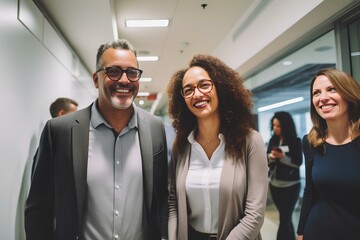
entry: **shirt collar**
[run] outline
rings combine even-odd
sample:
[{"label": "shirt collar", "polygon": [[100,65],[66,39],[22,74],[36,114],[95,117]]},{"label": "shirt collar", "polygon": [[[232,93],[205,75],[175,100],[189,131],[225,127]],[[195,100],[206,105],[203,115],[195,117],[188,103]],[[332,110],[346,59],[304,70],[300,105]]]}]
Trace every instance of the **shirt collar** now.
[{"label": "shirt collar", "polygon": [[[190,144],[194,144],[196,142],[195,137],[195,130],[196,129],[192,130],[188,136],[188,138],[187,138]],[[221,141],[222,142],[223,142],[224,138],[223,134],[221,133],[220,132],[218,136]]]},{"label": "shirt collar", "polygon": [[[101,114],[98,109],[98,100],[96,100],[93,104],[91,110],[91,117],[90,121],[93,128],[97,128],[99,125],[103,124],[109,128],[112,129],[112,126],[108,123],[105,120]],[[133,104],[134,113],[130,120],[128,124],[128,128],[130,129],[134,128],[138,128],[138,122],[137,115],[138,111],[137,107],[133,102],[132,106]]]}]

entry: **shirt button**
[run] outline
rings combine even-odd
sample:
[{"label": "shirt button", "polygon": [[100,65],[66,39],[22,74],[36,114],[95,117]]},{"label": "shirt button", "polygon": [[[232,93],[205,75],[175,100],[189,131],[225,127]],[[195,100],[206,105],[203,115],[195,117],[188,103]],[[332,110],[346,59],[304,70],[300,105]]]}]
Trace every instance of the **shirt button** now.
[{"label": "shirt button", "polygon": [[119,185],[115,185],[115,189],[118,190],[119,189]]},{"label": "shirt button", "polygon": [[114,237],[114,239],[119,239],[119,235],[115,234]]},{"label": "shirt button", "polygon": [[115,212],[116,217],[117,216],[119,215],[119,211],[117,209]]}]

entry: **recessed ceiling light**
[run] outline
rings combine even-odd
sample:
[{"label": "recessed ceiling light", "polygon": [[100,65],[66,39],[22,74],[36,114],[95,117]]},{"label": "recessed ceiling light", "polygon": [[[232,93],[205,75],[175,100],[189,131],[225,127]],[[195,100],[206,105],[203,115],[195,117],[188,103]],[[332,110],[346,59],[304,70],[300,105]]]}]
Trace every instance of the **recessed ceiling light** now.
[{"label": "recessed ceiling light", "polygon": [[151,82],[152,80],[152,78],[148,77],[142,77],[141,79],[140,77],[140,82]]},{"label": "recessed ceiling light", "polygon": [[261,112],[276,108],[295,103],[300,102],[304,100],[304,97],[297,97],[299,98],[295,98],[280,102],[272,104],[262,107],[258,108],[258,112]]},{"label": "recessed ceiling light", "polygon": [[150,93],[148,92],[138,92],[137,96],[140,97],[145,97],[150,96]]},{"label": "recessed ceiling light", "polygon": [[290,60],[286,60],[288,61],[283,61],[283,63],[282,63],[284,66],[288,66],[293,64],[294,63]]},{"label": "recessed ceiling light", "polygon": [[169,20],[167,19],[159,19],[157,20],[126,20],[126,27],[167,27],[169,24]]},{"label": "recessed ceiling light", "polygon": [[159,57],[157,56],[139,56],[137,57],[138,61],[158,61]]}]

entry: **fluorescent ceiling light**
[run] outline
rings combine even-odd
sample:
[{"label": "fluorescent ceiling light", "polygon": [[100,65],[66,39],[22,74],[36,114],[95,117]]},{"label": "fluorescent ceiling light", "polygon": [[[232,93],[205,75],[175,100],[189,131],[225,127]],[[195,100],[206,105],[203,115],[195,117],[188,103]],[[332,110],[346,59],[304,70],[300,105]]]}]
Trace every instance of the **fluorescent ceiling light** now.
[{"label": "fluorescent ceiling light", "polygon": [[276,108],[281,107],[283,106],[292,104],[298,102],[302,101],[305,99],[302,97],[297,97],[299,98],[295,98],[280,102],[273,104],[258,108],[258,112],[261,112]]},{"label": "fluorescent ceiling light", "polygon": [[286,60],[288,61],[283,61],[283,63],[282,63],[284,66],[288,66],[293,64],[294,63],[290,60]]},{"label": "fluorescent ceiling light", "polygon": [[126,20],[126,27],[167,27],[169,24],[169,20],[167,19],[160,19],[158,20]]},{"label": "fluorescent ceiling light", "polygon": [[152,78],[148,77],[142,77],[141,79],[140,77],[140,82],[151,82],[152,80]]},{"label": "fluorescent ceiling light", "polygon": [[137,96],[140,97],[145,97],[150,96],[150,93],[148,92],[138,92]]},{"label": "fluorescent ceiling light", "polygon": [[159,57],[157,56],[139,56],[137,57],[138,61],[158,61]]}]

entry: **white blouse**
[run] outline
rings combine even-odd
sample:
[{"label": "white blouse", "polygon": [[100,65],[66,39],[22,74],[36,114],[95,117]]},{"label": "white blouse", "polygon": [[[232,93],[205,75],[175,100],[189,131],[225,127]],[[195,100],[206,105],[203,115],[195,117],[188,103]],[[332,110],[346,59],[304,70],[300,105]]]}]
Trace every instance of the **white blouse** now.
[{"label": "white blouse", "polygon": [[204,150],[198,142],[194,138],[194,130],[188,135],[188,140],[192,146],[191,149],[189,165],[189,169],[186,181],[186,193],[188,206],[190,210],[189,217],[189,224],[197,231],[205,233],[217,233],[219,206],[219,187],[221,174],[225,156],[225,143],[223,135],[219,134],[220,143],[209,160]]}]

